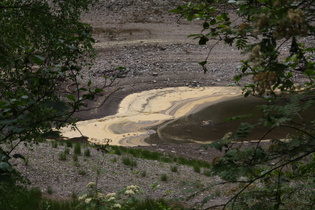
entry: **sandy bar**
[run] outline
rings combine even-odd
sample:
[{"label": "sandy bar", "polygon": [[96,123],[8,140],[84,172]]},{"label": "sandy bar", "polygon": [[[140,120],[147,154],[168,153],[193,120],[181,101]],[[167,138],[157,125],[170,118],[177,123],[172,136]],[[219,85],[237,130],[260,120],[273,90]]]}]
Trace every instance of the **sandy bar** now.
[{"label": "sandy bar", "polygon": [[[198,111],[218,101],[225,100],[242,94],[239,87],[202,87],[198,88],[182,87],[176,87],[174,88],[169,88],[150,90],[132,94],[124,98],[120,104],[117,114],[98,119],[77,122],[77,126],[83,135],[88,137],[91,142],[99,144],[103,144],[107,142],[103,139],[111,139],[110,145],[115,145],[136,146],[140,145],[144,146],[149,144],[144,142],[144,139],[154,132],[149,128],[168,120],[178,118]],[[69,128],[63,128],[62,133],[64,137],[68,138],[81,137],[80,133]]]}]

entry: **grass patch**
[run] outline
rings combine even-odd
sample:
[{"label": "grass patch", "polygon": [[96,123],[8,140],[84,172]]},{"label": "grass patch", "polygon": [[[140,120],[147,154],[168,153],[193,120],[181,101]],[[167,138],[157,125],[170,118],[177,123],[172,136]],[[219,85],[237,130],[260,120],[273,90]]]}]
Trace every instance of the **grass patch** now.
[{"label": "grass patch", "polygon": [[175,172],[174,173],[178,172],[178,167],[176,166],[171,166],[171,172]]},{"label": "grass patch", "polygon": [[73,147],[73,143],[70,141],[66,141],[66,147],[68,147],[72,148]]},{"label": "grass patch", "polygon": [[65,155],[70,154],[70,149],[67,147],[65,147],[64,152]]},{"label": "grass patch", "polygon": [[168,181],[168,177],[167,174],[161,174],[161,178],[160,176],[161,180],[161,181],[166,182]]},{"label": "grass patch", "polygon": [[[29,210],[42,210],[46,209],[53,210],[60,210],[87,209],[84,207],[78,208],[79,204],[75,194],[72,195],[72,200],[66,201],[55,200],[44,198],[41,193],[40,189],[27,189],[23,187],[17,186],[10,184],[2,184],[0,190],[0,208],[4,210],[18,209]],[[142,210],[143,209],[168,209],[177,210],[186,209],[179,203],[172,202],[164,199],[155,199],[147,198],[133,203],[129,206],[131,210],[132,209]],[[92,207],[88,209],[96,209]]]},{"label": "grass patch", "polygon": [[194,164],[196,165],[193,165],[193,168],[194,172],[199,173],[201,172],[201,169],[199,165],[198,164]]},{"label": "grass patch", "polygon": [[84,156],[89,157],[91,156],[91,153],[89,148],[86,148],[84,151]]},{"label": "grass patch", "polygon": [[80,169],[78,172],[79,175],[83,176],[87,175],[87,173],[84,169]]},{"label": "grass patch", "polygon": [[54,194],[53,193],[53,190],[51,186],[48,186],[46,192],[50,195]]},{"label": "grass patch", "polygon": [[73,155],[73,161],[77,162],[78,160],[78,155],[74,154]]},{"label": "grass patch", "polygon": [[[203,160],[199,160],[189,159],[182,157],[177,157],[172,155],[168,155],[157,152],[134,148],[128,147],[114,146],[110,146],[111,152],[112,150],[114,154],[119,155],[128,154],[135,158],[140,158],[150,160],[156,160],[161,162],[178,164],[181,165],[196,167],[197,164],[200,168],[205,168],[210,169],[212,165],[208,162]],[[195,170],[198,171],[198,169]]]},{"label": "grass patch", "polygon": [[54,141],[52,143],[52,148],[57,148],[58,146],[58,142]]},{"label": "grass patch", "polygon": [[146,177],[147,173],[146,171],[142,171],[141,174],[142,177]]},{"label": "grass patch", "polygon": [[209,177],[213,175],[212,174],[210,170],[204,170],[203,172],[203,176],[204,175]]},{"label": "grass patch", "polygon": [[147,198],[137,203],[136,202],[134,206],[129,206],[133,209],[142,210],[146,209],[149,210],[157,210],[161,209],[170,210],[168,209],[177,210],[183,210],[188,208],[184,208],[184,206],[180,203],[163,199],[162,198],[157,200],[155,199]]},{"label": "grass patch", "polygon": [[79,155],[81,155],[81,144],[80,143],[76,143],[74,147],[74,154]]},{"label": "grass patch", "polygon": [[[63,201],[59,201],[43,198],[41,191],[37,188],[33,189],[27,189],[23,187],[17,186],[10,184],[3,184],[0,188],[0,208],[4,210],[14,209],[33,210],[51,209],[56,210],[73,210],[78,204],[77,200]],[[48,186],[47,191],[48,195],[49,188]]]},{"label": "grass patch", "polygon": [[146,150],[131,148],[125,147],[111,146],[111,150],[114,151],[115,154],[120,155],[125,154],[129,154],[136,158],[139,158],[151,160],[156,160],[161,162],[170,163],[176,163],[182,165],[190,166],[199,165],[201,169],[202,168],[211,168],[211,164],[209,162],[201,160],[187,159],[183,157],[176,157],[172,155],[166,155],[158,152],[154,152]]},{"label": "grass patch", "polygon": [[109,160],[114,163],[115,162],[117,162],[117,158],[115,157]]},{"label": "grass patch", "polygon": [[122,162],[123,164],[128,166],[135,167],[137,166],[137,162],[131,158],[126,156],[122,157]]},{"label": "grass patch", "polygon": [[61,152],[60,154],[59,152],[59,160],[62,161],[66,161],[67,159],[67,154],[66,156],[65,152]]}]

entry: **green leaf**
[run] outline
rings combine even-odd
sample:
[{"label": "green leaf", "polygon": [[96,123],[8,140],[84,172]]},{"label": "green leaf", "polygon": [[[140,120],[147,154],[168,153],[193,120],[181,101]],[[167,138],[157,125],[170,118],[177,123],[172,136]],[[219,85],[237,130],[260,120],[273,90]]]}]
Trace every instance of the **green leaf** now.
[{"label": "green leaf", "polygon": [[8,163],[6,162],[0,162],[0,170],[2,170],[4,172],[12,172],[13,170],[12,166]]},{"label": "green leaf", "polygon": [[241,123],[241,124],[238,129],[236,133],[236,134],[235,138],[237,139],[241,139],[246,138],[251,131],[254,127],[254,126],[248,123]]},{"label": "green leaf", "polygon": [[203,36],[201,38],[200,36],[199,45],[206,45],[206,44],[209,40],[207,37]]},{"label": "green leaf", "polygon": [[50,131],[43,133],[41,136],[44,138],[54,138],[55,139],[60,138],[61,134],[61,132],[59,131]]},{"label": "green leaf", "polygon": [[188,21],[192,21],[195,17],[195,15],[193,14],[189,14],[191,15],[188,15],[187,19]]},{"label": "green leaf", "polygon": [[210,25],[215,25],[217,23],[216,20],[217,19],[213,19],[210,21]]},{"label": "green leaf", "polygon": [[206,29],[207,29],[211,26],[210,25],[208,22],[204,22],[203,24],[203,28]]},{"label": "green leaf", "polygon": [[34,60],[37,65],[42,65],[44,63],[45,59],[45,58],[39,55],[34,55],[33,58],[34,56]]},{"label": "green leaf", "polygon": [[103,90],[99,88],[96,88],[95,91],[95,93],[99,93],[104,91]]},{"label": "green leaf", "polygon": [[72,94],[68,94],[70,95],[67,95],[67,98],[71,101],[75,102],[76,101],[74,96]]},{"label": "green leaf", "polygon": [[188,38],[193,37],[201,37],[203,35],[201,34],[191,34],[187,36]]},{"label": "green leaf", "polygon": [[247,119],[253,116],[253,114],[246,114],[244,115],[234,116],[226,119],[226,121],[231,121],[240,120]]},{"label": "green leaf", "polygon": [[205,66],[207,63],[207,61],[203,61],[198,63],[200,64],[198,65]]},{"label": "green leaf", "polygon": [[14,153],[13,158],[19,159],[18,158],[25,160],[25,157],[23,155],[19,154],[15,154]]}]

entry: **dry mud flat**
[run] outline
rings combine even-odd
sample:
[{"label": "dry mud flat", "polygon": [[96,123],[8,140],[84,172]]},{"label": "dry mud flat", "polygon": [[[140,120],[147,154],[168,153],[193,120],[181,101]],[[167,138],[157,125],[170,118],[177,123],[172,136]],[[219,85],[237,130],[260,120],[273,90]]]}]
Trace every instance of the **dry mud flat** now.
[{"label": "dry mud flat", "polygon": [[[168,87],[179,87],[198,86],[202,87],[213,86],[225,86],[232,82],[233,77],[237,72],[236,68],[241,57],[237,50],[225,45],[216,45],[213,49],[210,56],[208,67],[209,71],[204,75],[201,67],[198,63],[206,58],[210,49],[216,43],[212,40],[209,45],[203,46],[198,45],[197,41],[187,37],[187,35],[200,32],[200,26],[196,23],[179,19],[178,15],[167,12],[183,2],[174,0],[170,1],[143,1],[137,0],[125,2],[127,1],[117,0],[119,1],[101,1],[93,7],[91,11],[83,16],[83,20],[92,25],[94,29],[95,47],[98,53],[94,65],[91,70],[84,71],[84,80],[91,79],[95,85],[103,83],[103,76],[117,76],[119,77],[111,88],[106,89],[104,97],[117,88],[121,89],[111,96],[102,107],[91,111],[81,112],[77,115],[79,120],[100,118],[111,114],[115,114],[118,109],[118,105],[123,98],[129,94],[145,90],[158,89]],[[117,71],[116,66],[121,66],[126,67],[126,70],[121,72]],[[99,101],[103,101],[101,97]]]}]

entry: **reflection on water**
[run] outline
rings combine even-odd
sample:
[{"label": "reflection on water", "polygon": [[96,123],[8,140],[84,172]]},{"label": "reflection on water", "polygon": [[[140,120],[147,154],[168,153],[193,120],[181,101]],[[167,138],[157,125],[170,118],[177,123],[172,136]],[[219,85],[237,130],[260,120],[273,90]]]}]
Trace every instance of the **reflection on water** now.
[{"label": "reflection on water", "polygon": [[[234,99],[220,102],[212,105],[196,113],[181,118],[166,122],[158,126],[156,135],[150,135],[152,136],[146,140],[150,142],[158,143],[162,141],[167,142],[172,142],[176,143],[183,142],[194,142],[205,143],[210,141],[219,140],[228,132],[232,132],[234,133],[242,122],[246,122],[255,123],[260,116],[259,108],[257,106],[266,103],[263,99],[252,97],[245,98],[243,97],[236,97]],[[268,130],[268,128],[262,127],[256,127],[245,140],[260,139]],[[282,128],[283,129],[276,129],[265,138],[284,138],[290,130]],[[247,115],[251,112],[252,116],[246,119],[229,121],[226,119],[233,117],[243,115]]]}]

